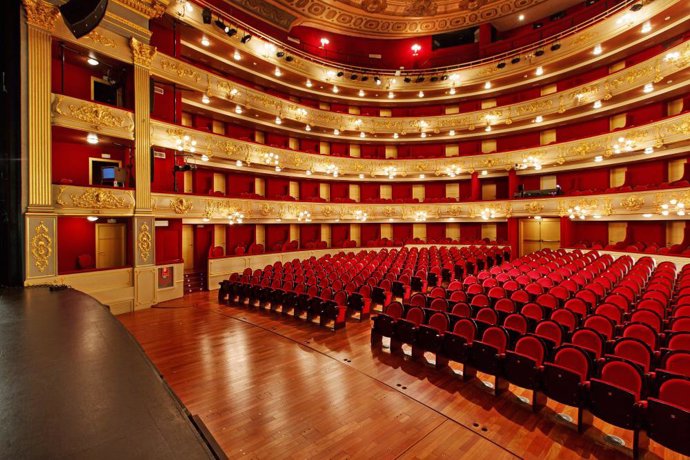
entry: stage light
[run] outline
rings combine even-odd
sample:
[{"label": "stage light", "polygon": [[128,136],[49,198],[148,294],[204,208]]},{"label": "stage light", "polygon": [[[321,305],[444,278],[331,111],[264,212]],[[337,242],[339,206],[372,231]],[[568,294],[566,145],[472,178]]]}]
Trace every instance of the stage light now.
[{"label": "stage light", "polygon": [[359,97],[363,97],[365,96],[365,92],[364,91],[360,89],[358,93]]},{"label": "stage light", "polygon": [[294,57],[290,55],[289,55],[285,57],[286,62],[292,62],[294,59]]},{"label": "stage light", "polygon": [[225,25],[223,21],[219,18],[215,21],[215,25],[219,28],[223,30],[225,29]]},{"label": "stage light", "polygon": [[250,34],[246,34],[240,39],[241,43],[246,44],[252,39],[252,36]]},{"label": "stage light", "polygon": [[212,13],[210,9],[205,7],[202,11],[202,19],[204,24],[210,24],[212,20]]},{"label": "stage light", "polygon": [[358,76],[356,74],[352,74],[350,77],[351,80],[357,80]]},{"label": "stage light", "polygon": [[552,45],[550,49],[552,50],[550,51],[556,51],[560,49],[561,47],[560,43],[556,43]]},{"label": "stage light", "polygon": [[415,81],[416,83],[420,83],[424,82],[425,78],[423,76],[419,76]]},{"label": "stage light", "polygon": [[515,64],[519,63],[521,59],[519,58],[521,57],[515,57],[511,59],[511,64]]},{"label": "stage light", "polygon": [[369,77],[365,75],[366,76],[362,76],[361,79],[361,81],[364,82],[368,81]]},{"label": "stage light", "polygon": [[227,26],[229,27],[225,27],[224,31],[228,37],[232,37],[237,34],[237,29]]},{"label": "stage light", "polygon": [[437,82],[439,79],[439,77],[437,76],[433,76],[430,78],[430,82]]},{"label": "stage light", "polygon": [[545,53],[543,49],[539,49],[535,51],[535,56],[539,57],[545,54]]},{"label": "stage light", "polygon": [[406,77],[402,80],[406,83],[410,83],[412,81],[410,77]]},{"label": "stage light", "polygon": [[379,86],[381,85],[381,82],[380,77],[376,76],[375,75],[374,80],[376,85]]},{"label": "stage light", "polygon": [[281,58],[285,56],[285,52],[283,51],[278,51],[276,54],[276,56],[277,58]]},{"label": "stage light", "polygon": [[500,62],[497,64],[497,68],[500,69],[501,69],[505,68],[506,64],[505,62]]}]

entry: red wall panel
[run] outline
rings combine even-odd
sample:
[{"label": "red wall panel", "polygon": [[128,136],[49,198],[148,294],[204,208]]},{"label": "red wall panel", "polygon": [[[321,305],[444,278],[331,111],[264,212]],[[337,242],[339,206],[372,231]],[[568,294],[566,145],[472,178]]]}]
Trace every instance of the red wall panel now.
[{"label": "red wall panel", "polygon": [[437,242],[446,237],[446,223],[426,223],[426,238],[427,242],[435,241]]},{"label": "red wall panel", "polygon": [[332,246],[337,247],[341,247],[343,242],[350,239],[350,224],[331,224],[331,240]]},{"label": "red wall panel", "polygon": [[272,224],[265,226],[266,233],[265,231],[266,251],[278,251],[281,249],[276,247],[278,244],[282,246],[282,244],[289,241],[290,233],[290,224]]},{"label": "red wall panel", "polygon": [[90,158],[102,159],[101,154],[105,153],[110,155],[110,160],[116,160],[120,161],[123,167],[127,168],[130,159],[128,151],[130,149],[109,145],[92,145],[85,142],[81,143],[75,142],[65,142],[53,139],[52,144],[52,179],[53,183],[57,183],[63,179],[67,179],[72,180],[74,185],[81,185],[85,186],[89,185],[89,178]]},{"label": "red wall panel", "polygon": [[306,244],[312,242],[317,242],[321,240],[321,224],[302,224],[299,226],[300,236],[300,248],[304,249]]},{"label": "red wall panel", "polygon": [[194,270],[201,272],[206,272],[208,269],[208,259],[209,249],[213,246],[214,236],[214,225],[194,225]]},{"label": "red wall panel", "polygon": [[380,224],[376,223],[364,223],[360,225],[360,237],[362,246],[366,246],[369,241],[378,240],[381,238],[380,228]]},{"label": "red wall panel", "polygon": [[231,254],[238,245],[242,246],[246,251],[250,245],[255,242],[255,234],[256,230],[254,224],[242,224],[240,225],[230,225],[227,227],[226,240],[226,245],[228,254]]},{"label": "red wall panel", "polygon": [[407,240],[413,238],[413,223],[397,223],[392,225],[392,232],[394,241],[400,241],[403,243]]},{"label": "red wall panel", "polygon": [[429,182],[424,184],[425,192],[425,200],[432,198],[444,198],[446,195],[446,183],[442,182]]},{"label": "red wall panel", "polygon": [[182,261],[182,219],[168,219],[168,227],[155,227],[155,240],[156,264],[162,264]]}]

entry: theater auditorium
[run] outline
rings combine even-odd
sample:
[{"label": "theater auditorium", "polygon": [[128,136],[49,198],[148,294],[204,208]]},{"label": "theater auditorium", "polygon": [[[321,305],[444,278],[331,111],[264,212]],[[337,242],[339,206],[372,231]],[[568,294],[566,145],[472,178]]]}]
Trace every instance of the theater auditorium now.
[{"label": "theater auditorium", "polygon": [[690,4],[683,0],[12,0],[3,5],[0,152],[0,249],[4,255],[0,278],[0,458],[513,459],[680,459],[690,457]]}]

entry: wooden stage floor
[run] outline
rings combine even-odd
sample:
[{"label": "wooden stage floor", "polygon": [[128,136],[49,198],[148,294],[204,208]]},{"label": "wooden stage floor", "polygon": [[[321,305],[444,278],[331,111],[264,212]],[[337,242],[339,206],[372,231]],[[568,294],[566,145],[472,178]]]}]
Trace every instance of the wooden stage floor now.
[{"label": "wooden stage floor", "polygon": [[[370,321],[348,322],[347,327],[335,333],[279,314],[218,305],[216,292],[199,292],[144,311],[118,316],[139,342],[172,389],[191,413],[198,414],[230,458],[388,458],[553,459],[585,458],[606,459],[631,458],[632,434],[595,420],[595,425],[582,436],[555,415],[564,411],[575,417],[575,411],[552,402],[539,414],[533,414],[529,407],[517,400],[518,395],[529,396],[529,392],[513,387],[499,398],[493,397],[480,381],[463,382],[457,376],[413,359],[370,348]],[[646,458],[683,458],[652,442]],[[604,432],[621,437],[628,447],[616,447],[604,441]]]}]

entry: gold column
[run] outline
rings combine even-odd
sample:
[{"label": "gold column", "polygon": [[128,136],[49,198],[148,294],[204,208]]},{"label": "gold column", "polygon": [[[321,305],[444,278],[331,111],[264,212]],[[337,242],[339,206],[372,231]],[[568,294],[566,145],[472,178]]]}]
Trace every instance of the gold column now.
[{"label": "gold column", "polygon": [[60,10],[39,0],[24,0],[28,30],[28,76],[27,80],[28,112],[28,147],[29,189],[28,212],[45,212],[52,210],[51,187],[51,37]]},{"label": "gold column", "polygon": [[140,41],[133,37],[129,42],[132,50],[134,66],[134,98],[135,102],[134,111],[135,126],[134,130],[135,140],[135,155],[136,189],[135,193],[137,213],[150,213],[152,208],[150,181],[150,150],[151,146],[150,133],[150,70],[151,62],[156,52],[156,48]]}]

